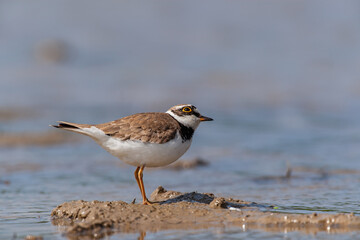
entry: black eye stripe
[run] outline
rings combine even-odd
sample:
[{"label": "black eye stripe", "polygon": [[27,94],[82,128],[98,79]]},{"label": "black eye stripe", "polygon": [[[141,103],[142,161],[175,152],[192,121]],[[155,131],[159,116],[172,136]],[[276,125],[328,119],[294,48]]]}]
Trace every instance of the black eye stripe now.
[{"label": "black eye stripe", "polygon": [[195,117],[200,117],[200,114],[197,112],[193,112],[193,115],[197,116]]},{"label": "black eye stripe", "polygon": [[186,116],[193,115],[197,117],[200,117],[201,115],[197,112],[193,111],[189,112],[184,112],[180,109],[181,110],[172,111],[173,113],[179,116],[184,116],[188,115]]}]

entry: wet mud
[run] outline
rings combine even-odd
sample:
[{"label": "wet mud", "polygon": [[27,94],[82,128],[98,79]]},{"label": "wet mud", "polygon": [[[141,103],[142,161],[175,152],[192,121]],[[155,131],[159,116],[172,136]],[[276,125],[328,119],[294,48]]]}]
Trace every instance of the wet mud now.
[{"label": "wet mud", "polygon": [[23,119],[26,118],[31,117],[35,114],[25,109],[16,109],[4,108],[0,108],[0,122],[7,122],[19,119]]},{"label": "wet mud", "polygon": [[217,197],[210,193],[183,193],[166,190],[160,186],[151,195],[150,200],[157,202],[150,206],[120,201],[93,201],[89,202],[81,200],[66,202],[56,207],[51,213],[53,225],[61,226],[69,239],[77,239],[100,238],[116,233],[138,233],[142,236],[147,232],[154,232],[163,230],[188,229],[199,229],[233,227],[238,227],[243,230],[250,229],[260,229],[268,231],[300,231],[308,233],[315,233],[323,231],[334,233],[360,230],[360,218],[352,214],[296,214],[276,213],[271,206],[229,198]]},{"label": "wet mud", "polygon": [[175,163],[171,164],[169,166],[163,167],[166,169],[176,170],[177,171],[189,169],[193,169],[195,168],[208,166],[210,163],[207,161],[201,158],[197,157],[197,158],[190,159],[186,160],[187,159],[183,159],[180,161],[176,161]]},{"label": "wet mud", "polygon": [[27,235],[25,238],[25,240],[43,240],[43,237],[39,236],[31,235]]},{"label": "wet mud", "polygon": [[327,180],[333,176],[340,175],[356,175],[360,174],[360,170],[348,169],[332,169],[309,167],[288,167],[284,175],[272,176],[266,176],[256,177],[252,179],[255,182],[261,184],[271,184],[275,182],[278,183],[290,182],[292,180],[308,180],[310,179],[316,181]]},{"label": "wet mud", "polygon": [[[1,129],[0,130],[0,148],[22,147],[27,146],[46,146],[65,143],[66,142],[70,142],[79,141],[80,137],[64,133],[60,133],[57,131],[52,130],[41,132],[7,132]],[[21,120],[32,118],[39,115],[38,113],[33,110],[21,109],[20,108],[14,109],[0,108],[0,122],[4,123],[12,121]],[[34,119],[31,120],[34,121]]]},{"label": "wet mud", "polygon": [[67,142],[72,142],[79,141],[79,137],[69,135],[69,134],[60,133],[53,131],[45,131],[47,132],[33,133],[0,133],[0,148],[12,147],[35,146],[48,146],[57,144],[61,144]]},{"label": "wet mud", "polygon": [[0,185],[3,185],[1,184],[6,185],[10,185],[11,182],[7,180],[1,180],[0,178]]}]

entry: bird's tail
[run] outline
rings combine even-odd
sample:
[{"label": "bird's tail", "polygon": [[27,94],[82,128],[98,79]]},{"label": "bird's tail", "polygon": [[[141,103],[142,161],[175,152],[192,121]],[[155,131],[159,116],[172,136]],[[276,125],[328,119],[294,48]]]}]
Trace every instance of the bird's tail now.
[{"label": "bird's tail", "polygon": [[50,125],[50,126],[61,129],[65,130],[79,133],[83,134],[88,135],[86,131],[83,130],[92,126],[88,124],[79,124],[62,121],[58,121],[59,124],[57,125]]}]

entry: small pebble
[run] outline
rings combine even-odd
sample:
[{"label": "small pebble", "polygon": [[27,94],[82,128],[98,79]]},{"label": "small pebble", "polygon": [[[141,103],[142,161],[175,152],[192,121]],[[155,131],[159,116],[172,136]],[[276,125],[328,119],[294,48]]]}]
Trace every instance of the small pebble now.
[{"label": "small pebble", "polygon": [[224,198],[216,198],[211,202],[210,202],[209,206],[212,208],[216,209],[217,208],[227,208],[227,204]]}]

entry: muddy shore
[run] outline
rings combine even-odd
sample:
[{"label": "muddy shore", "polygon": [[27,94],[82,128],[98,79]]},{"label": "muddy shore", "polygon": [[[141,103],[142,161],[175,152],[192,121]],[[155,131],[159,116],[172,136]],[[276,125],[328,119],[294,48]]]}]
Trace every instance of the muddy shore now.
[{"label": "muddy shore", "polygon": [[45,132],[13,133],[0,133],[0,148],[18,147],[37,146],[49,146],[54,145],[61,144],[65,142],[76,142],[80,140],[76,135],[74,136],[67,134],[49,130]]},{"label": "muddy shore", "polygon": [[[75,142],[82,138],[75,135],[60,132],[53,130],[48,127],[49,130],[41,132],[8,132],[4,130],[0,129],[0,148],[14,148],[18,147],[39,146],[48,146],[65,143],[66,142]],[[24,109],[14,109],[0,108],[0,123],[5,124],[7,122],[32,118],[38,114],[33,111],[28,110]],[[36,119],[32,119],[31,121],[36,121]]]},{"label": "muddy shore", "polygon": [[305,233],[315,233],[323,231],[333,233],[355,231],[360,229],[360,217],[350,214],[294,214],[276,213],[272,206],[268,206],[236,199],[217,197],[210,193],[183,193],[166,190],[160,186],[151,195],[150,200],[157,202],[150,206],[134,203],[128,203],[121,201],[113,201],[109,202],[95,201],[88,202],[82,200],[66,202],[56,207],[51,213],[53,225],[62,226],[66,235],[71,239],[101,238],[118,232],[129,233],[142,233],[178,229],[198,229],[232,227],[238,227],[243,230],[250,229],[261,229],[267,231],[301,231]]}]

